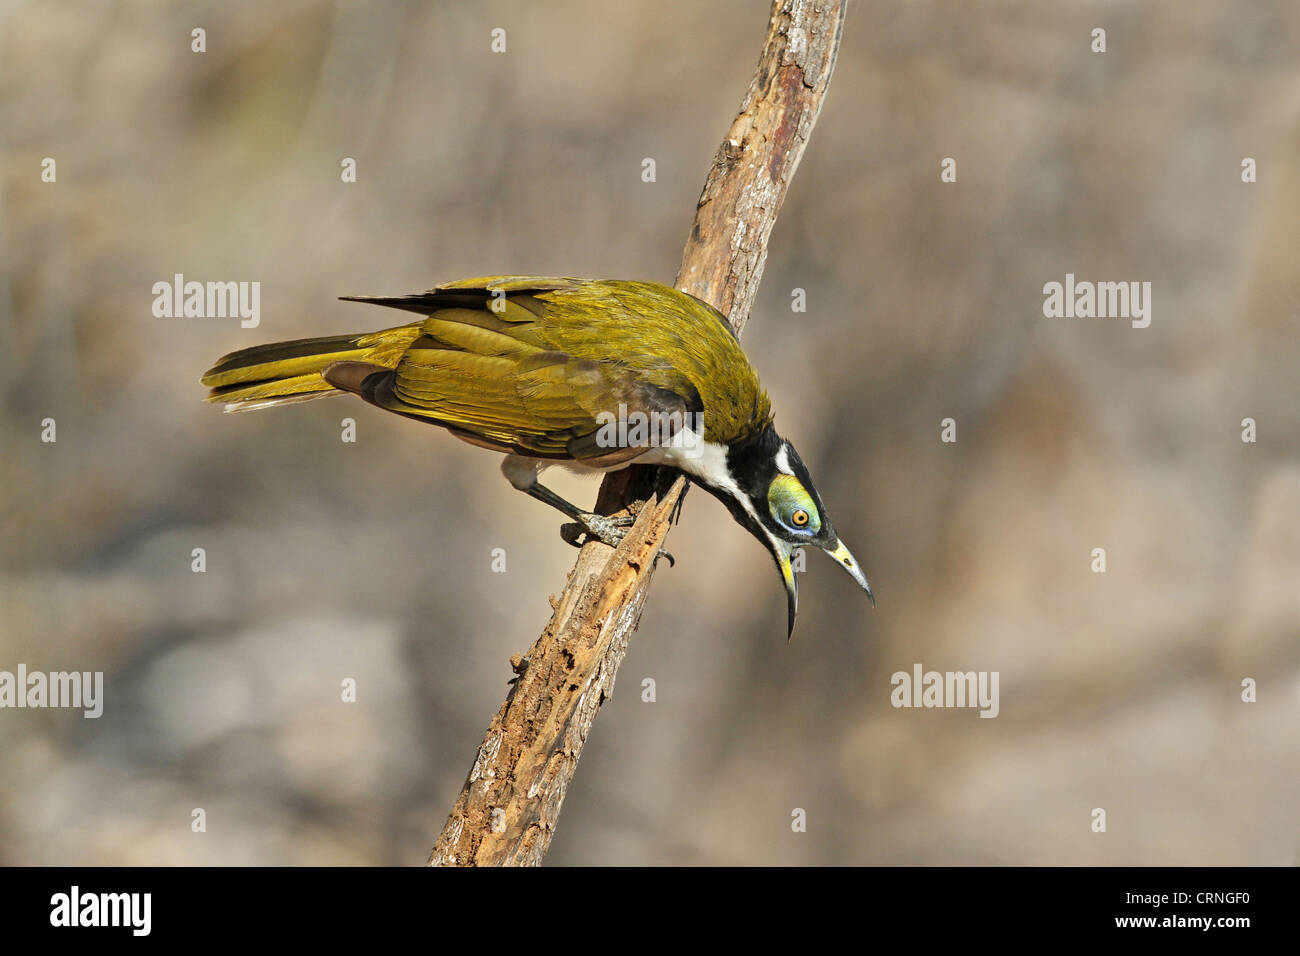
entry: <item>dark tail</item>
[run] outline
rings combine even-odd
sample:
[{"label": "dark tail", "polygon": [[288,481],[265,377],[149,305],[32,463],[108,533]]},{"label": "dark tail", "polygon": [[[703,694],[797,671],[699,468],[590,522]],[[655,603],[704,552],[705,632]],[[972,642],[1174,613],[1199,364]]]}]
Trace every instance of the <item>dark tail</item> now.
[{"label": "dark tail", "polygon": [[250,347],[225,356],[203,375],[201,381],[212,389],[206,400],[226,404],[226,411],[243,411],[305,401],[342,393],[325,380],[322,373],[333,363],[361,361],[390,368],[395,367],[410,344],[420,333],[419,323],[378,332],[295,340]]}]

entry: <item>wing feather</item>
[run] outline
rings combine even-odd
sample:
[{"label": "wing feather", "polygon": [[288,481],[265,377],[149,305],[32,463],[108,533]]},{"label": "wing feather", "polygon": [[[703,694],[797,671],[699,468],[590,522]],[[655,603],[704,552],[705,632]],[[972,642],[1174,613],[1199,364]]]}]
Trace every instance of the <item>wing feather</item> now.
[{"label": "wing feather", "polygon": [[[635,332],[644,316],[629,312],[625,298],[592,288],[601,284],[566,278],[500,276],[452,282],[416,296],[360,299],[427,315],[419,331],[395,365],[366,374],[335,375],[368,401],[402,414],[441,424],[469,442],[540,457],[576,459],[608,465],[626,462],[646,452],[648,445],[610,446],[600,430],[602,414],[661,414],[684,421],[686,412],[699,410],[700,397],[688,378],[662,357],[629,351],[638,348]],[[592,311],[613,313],[600,316],[613,340],[592,341]],[[590,352],[610,351],[610,357],[592,358]]]}]

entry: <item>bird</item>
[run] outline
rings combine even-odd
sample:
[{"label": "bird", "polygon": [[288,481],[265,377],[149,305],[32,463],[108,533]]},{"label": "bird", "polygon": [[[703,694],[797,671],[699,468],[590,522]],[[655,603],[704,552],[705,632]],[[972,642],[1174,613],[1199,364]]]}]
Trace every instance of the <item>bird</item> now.
[{"label": "bird", "polygon": [[606,472],[637,464],[671,467],[718,499],[740,525],[766,546],[780,573],[787,593],[788,638],[792,638],[798,606],[798,584],[791,556],[805,545],[821,549],[850,574],[875,606],[875,596],[860,564],[837,535],[808,470],[792,444],[777,433],[771,403],[726,317],[711,305],[683,291],[654,282],[527,276],[493,276],[450,282],[415,295],[340,297],[418,314],[414,322],[372,332],[299,339],[244,348],[220,358],[201,378],[211,401],[230,411],[254,410],[350,393],[381,409],[442,427],[468,443],[505,454],[500,468],[511,485],[572,519],[566,539],[575,544],[595,539],[616,547],[633,519],[604,517],[576,506],[539,482],[543,469],[558,464],[582,472]]}]

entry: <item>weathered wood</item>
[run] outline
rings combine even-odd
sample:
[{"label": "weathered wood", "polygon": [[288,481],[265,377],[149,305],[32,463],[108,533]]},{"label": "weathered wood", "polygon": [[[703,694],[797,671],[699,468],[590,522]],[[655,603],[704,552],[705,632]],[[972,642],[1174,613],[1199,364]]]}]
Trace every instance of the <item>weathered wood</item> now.
[{"label": "weathered wood", "polygon": [[[653,558],[666,536],[673,510],[684,492],[684,480],[655,468],[634,466],[606,477],[595,508],[601,514],[638,513],[637,523],[617,550],[595,542],[583,547],[546,628],[524,658],[511,658],[518,678],[488,730],[461,793],[429,858],[429,865],[538,865],[547,851],[568,786],[600,705],[609,697],[630,636],[639,623],[654,568]],[[821,108],[837,54],[847,0],[775,0],[760,61],[739,113],[719,149],[702,191],[676,285],[719,308],[740,332],[748,317],[764,267],[768,238]]]},{"label": "weathered wood", "polygon": [[507,698],[490,725],[461,794],[429,860],[430,864],[537,865],[546,852],[572,775],[599,706],[612,694],[616,672],[640,617],[658,549],[686,480],[679,477],[661,503],[653,497],[646,503],[627,537],[614,552],[602,545],[585,546],[563,595],[554,601],[553,617],[525,657],[511,658],[517,676]]},{"label": "weathered wood", "polygon": [[768,35],[754,75],[739,112],[719,148],[701,194],[676,283],[677,287],[709,302],[729,317],[738,333],[747,321],[765,264],[768,239],[823,104],[839,47],[844,17],[844,0],[779,0],[773,6]]}]

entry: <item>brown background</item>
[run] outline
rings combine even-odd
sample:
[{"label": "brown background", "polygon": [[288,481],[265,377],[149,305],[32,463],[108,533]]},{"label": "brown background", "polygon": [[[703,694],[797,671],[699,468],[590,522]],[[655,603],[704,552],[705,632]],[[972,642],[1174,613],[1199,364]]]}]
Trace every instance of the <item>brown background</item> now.
[{"label": "brown background", "polygon": [[[811,556],[794,644],[784,643],[784,596],[769,557],[710,498],[693,492],[612,700],[596,725],[552,848],[550,863],[1296,863],[1300,700],[1300,412],[1296,400],[1300,291],[1300,12],[1292,2],[954,3],[854,2],[827,105],[778,223],[746,346],[842,533],[873,579],[878,611],[822,556]],[[405,293],[464,276],[508,272],[672,280],[706,168],[747,84],[766,26],[766,3],[43,3],[0,10],[0,668],[105,670],[106,714],[96,722],[65,711],[0,711],[0,863],[421,863],[511,677],[506,660],[535,637],[573,559],[551,511],[507,488],[492,455],[345,399],[234,417],[203,404],[198,375],[221,353],[260,341],[377,328],[395,318],[336,295]],[[1001,715],[891,709],[889,675],[917,664],[1001,672]],[[190,279],[261,281],[262,326],[244,331],[234,319],[154,319],[151,286],[180,272]],[[1153,324],[1042,317],[1042,285],[1065,277],[1153,282]],[[558,488],[589,502],[596,485],[563,477]],[[1108,29],[1109,53],[1089,52],[1092,27]],[[1239,181],[1243,156],[1259,161],[1259,183]],[[342,157],[358,159],[359,182],[340,183]],[[958,183],[940,184],[939,162],[957,158]],[[356,417],[358,443],[339,441],[341,417]],[[1239,702],[1242,678],[1258,680],[1259,703]],[[339,703],[343,678],[358,680],[359,703]],[[206,27],[208,53],[189,52],[192,27]],[[1109,832],[1090,833],[1092,807],[1108,810]],[[957,444],[939,442],[939,421],[957,419]],[[495,26],[507,28],[507,54],[488,52]],[[1109,572],[1090,572],[1092,548],[1107,548]],[[57,419],[58,444],[39,442],[44,417]],[[57,184],[39,181],[44,156],[58,160]],[[1245,416],[1258,420],[1258,444],[1240,442]],[[790,312],[793,287],[807,289],[808,313]],[[207,549],[207,573],[190,572],[193,547]],[[808,811],[808,833],[790,832],[794,807]],[[207,810],[207,833],[190,832],[192,808]],[[494,547],[506,549],[508,573],[490,573]],[[656,158],[658,182],[641,182],[642,158]],[[657,681],[657,703],[640,702],[644,677]]]}]

